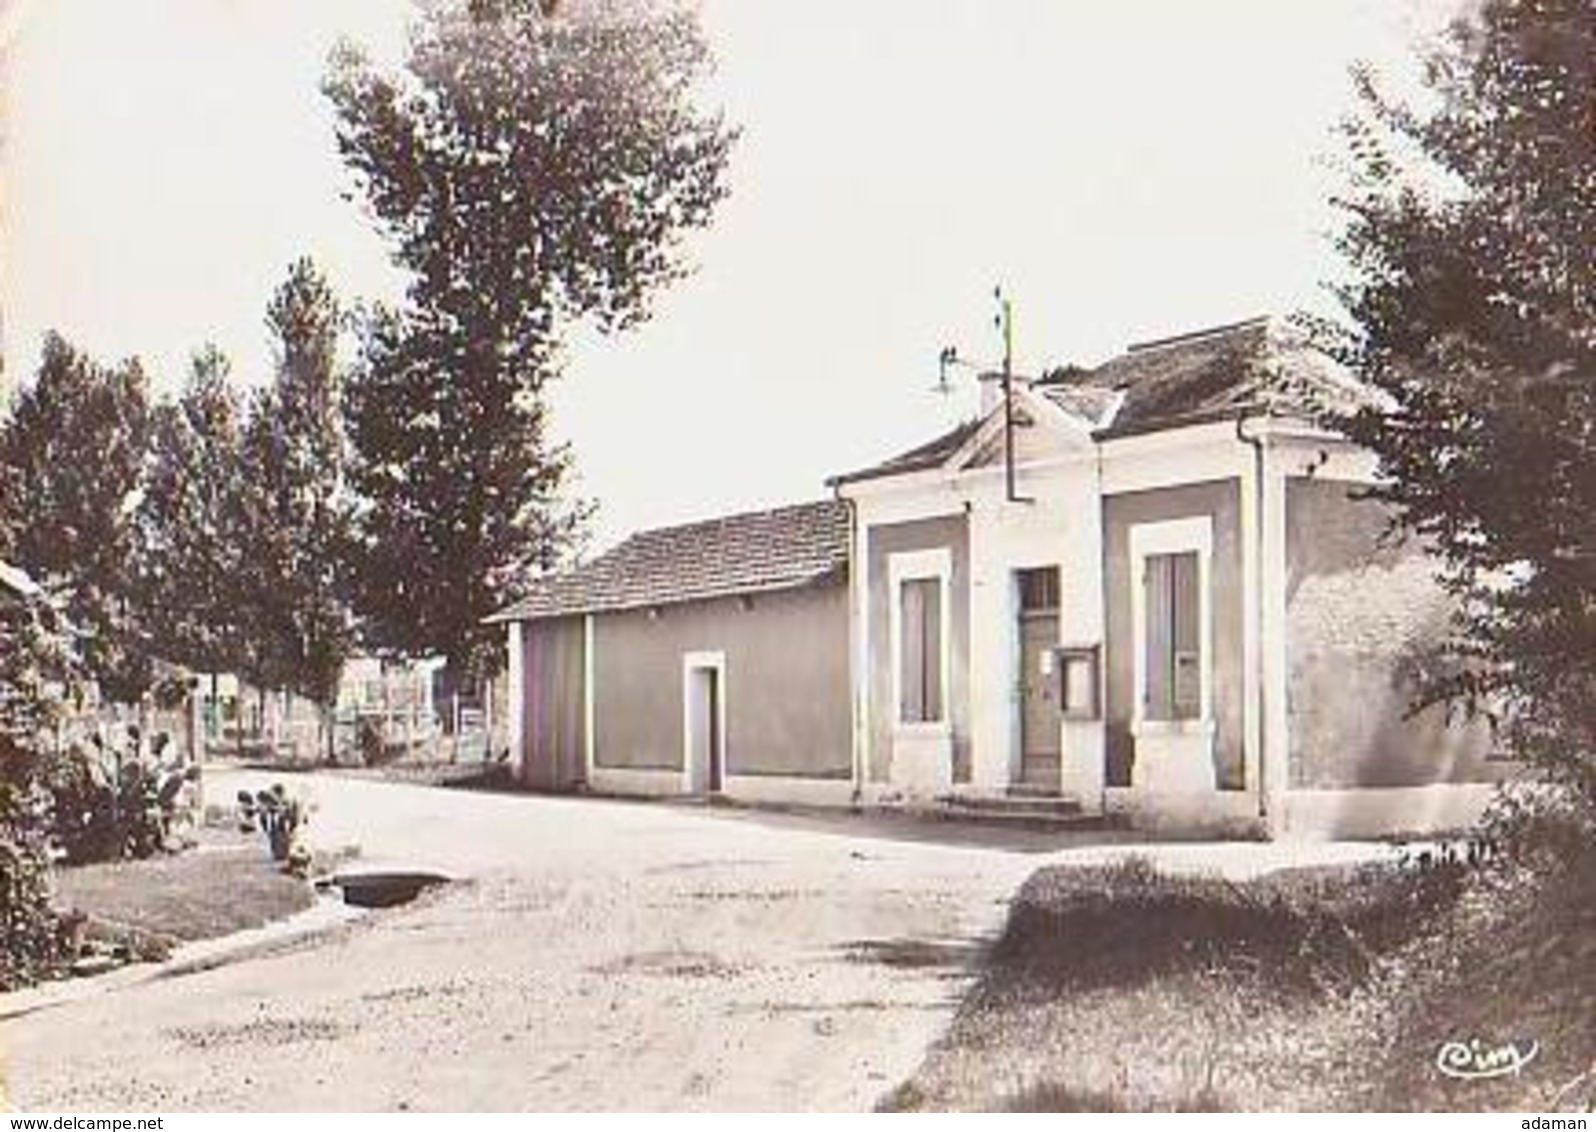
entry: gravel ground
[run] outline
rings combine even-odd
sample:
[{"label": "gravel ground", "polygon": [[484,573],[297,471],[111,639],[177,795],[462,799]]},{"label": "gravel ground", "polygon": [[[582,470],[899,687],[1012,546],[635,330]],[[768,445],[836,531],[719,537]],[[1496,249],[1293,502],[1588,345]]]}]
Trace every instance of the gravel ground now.
[{"label": "gravel ground", "polygon": [[[433,866],[461,879],[405,907],[371,915],[247,961],[94,994],[3,1023],[5,1091],[21,1110],[458,1110],[571,1109],[866,1110],[912,1071],[955,1010],[1019,883],[1043,862],[1100,860],[1125,849],[1075,846],[1056,837],[989,837],[948,827],[945,841],[912,840],[898,824],[853,818],[793,819],[661,805],[489,795],[321,777],[290,781],[318,804],[311,829],[320,848],[360,843],[365,860]],[[1180,845],[1154,848],[1162,864],[1248,875],[1302,855],[1265,846]],[[217,800],[270,780],[225,773],[207,785]],[[1326,846],[1316,856],[1331,859],[1367,851]]]}]

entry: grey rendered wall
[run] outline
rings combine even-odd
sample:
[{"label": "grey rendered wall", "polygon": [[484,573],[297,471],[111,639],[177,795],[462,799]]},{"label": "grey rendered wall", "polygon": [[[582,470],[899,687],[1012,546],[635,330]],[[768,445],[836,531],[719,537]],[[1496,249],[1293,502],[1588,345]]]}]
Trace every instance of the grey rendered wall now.
[{"label": "grey rendered wall", "polygon": [[584,626],[581,616],[522,623],[523,720],[522,783],[532,789],[555,790],[572,789],[583,781],[585,771]]},{"label": "grey rendered wall", "polygon": [[1449,614],[1449,598],[1433,578],[1430,562],[1418,546],[1379,546],[1386,519],[1379,504],[1354,499],[1347,484],[1294,477],[1287,481],[1287,638],[1291,784],[1298,787],[1401,786],[1496,780],[1506,775],[1513,764],[1486,760],[1489,736],[1483,726],[1447,727],[1444,709],[1434,708],[1404,719],[1412,694],[1411,675],[1425,648],[1439,639]]},{"label": "grey rendered wall", "polygon": [[683,655],[695,651],[725,652],[726,771],[738,775],[787,775],[845,779],[851,776],[851,715],[848,680],[847,586],[840,581],[820,587],[692,603],[662,607],[654,618],[642,610],[597,615],[595,619],[595,764],[608,768],[681,770],[683,754]]},{"label": "grey rendered wall", "polygon": [[969,675],[970,573],[968,520],[963,515],[901,523],[871,525],[868,532],[869,682],[870,756],[867,774],[871,781],[885,781],[889,778],[894,711],[891,663],[889,556],[898,553],[946,548],[951,552],[949,639],[952,660],[948,693],[949,718],[953,734],[954,782],[969,782],[971,766]]},{"label": "grey rendered wall", "polygon": [[1214,749],[1216,779],[1222,789],[1244,789],[1243,712],[1243,602],[1238,480],[1228,479],[1165,489],[1111,495],[1104,499],[1105,583],[1107,590],[1105,662],[1106,674],[1106,783],[1110,786],[1130,786],[1136,744],[1130,730],[1134,706],[1134,655],[1131,569],[1128,531],[1133,524],[1206,516],[1212,518],[1211,586],[1213,646],[1212,699],[1216,722]]}]

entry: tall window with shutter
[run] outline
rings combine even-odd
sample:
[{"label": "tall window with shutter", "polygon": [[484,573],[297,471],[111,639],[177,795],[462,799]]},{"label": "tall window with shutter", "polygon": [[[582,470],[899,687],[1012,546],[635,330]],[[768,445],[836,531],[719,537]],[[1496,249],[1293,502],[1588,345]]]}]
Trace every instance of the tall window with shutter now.
[{"label": "tall window with shutter", "polygon": [[1144,559],[1145,675],[1143,718],[1152,721],[1176,721],[1200,718],[1202,711],[1202,651],[1200,575],[1199,555],[1196,551],[1150,554]]},{"label": "tall window with shutter", "polygon": [[899,591],[900,723],[934,723],[944,719],[944,690],[942,686],[943,623],[942,588],[940,578],[910,578],[901,582]]}]

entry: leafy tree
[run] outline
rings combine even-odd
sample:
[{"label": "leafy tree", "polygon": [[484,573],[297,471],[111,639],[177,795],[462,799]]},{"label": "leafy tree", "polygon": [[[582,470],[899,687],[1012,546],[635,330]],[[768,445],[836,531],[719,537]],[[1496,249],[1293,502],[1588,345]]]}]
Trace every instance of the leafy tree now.
[{"label": "leafy tree", "polygon": [[[9,465],[4,458],[3,448],[0,448],[0,561],[6,561],[14,557],[15,531],[20,524],[19,501],[21,494],[18,484],[19,470]],[[0,417],[0,439],[4,436],[7,427],[5,419]]]},{"label": "leafy tree", "polygon": [[1330,351],[1383,394],[1384,403],[1336,419],[1339,428],[1377,453],[1390,480],[1373,493],[1394,506],[1397,525],[1437,549],[1462,612],[1426,695],[1492,712],[1509,746],[1596,792],[1596,260],[1596,22],[1588,0],[1484,0],[1428,52],[1424,74],[1428,96],[1418,107],[1385,98],[1368,72],[1358,73],[1364,112],[1347,127],[1350,178],[1341,248],[1352,270],[1339,295],[1349,318],[1325,331]]},{"label": "leafy tree", "polygon": [[146,621],[170,659],[210,673],[247,669],[244,611],[240,605],[239,580],[244,574],[246,504],[242,474],[242,406],[229,380],[230,363],[212,346],[195,355],[188,383],[177,400],[160,404],[154,409],[147,483],[139,513],[146,592]]},{"label": "leafy tree", "polygon": [[0,991],[40,978],[61,960],[63,940],[50,901],[48,841],[49,818],[47,798],[41,780],[46,768],[45,737],[59,707],[56,690],[70,671],[70,654],[54,607],[39,596],[18,592],[0,580],[0,920],[6,927],[0,935]]},{"label": "leafy tree", "polygon": [[455,669],[482,671],[498,663],[499,637],[480,620],[517,595],[529,570],[550,566],[567,550],[584,516],[564,493],[571,454],[548,438],[545,384],[555,371],[561,329],[583,318],[611,331],[646,318],[651,296],[683,274],[682,236],[707,223],[726,190],[722,175],[735,132],[694,104],[695,85],[710,63],[707,47],[691,14],[620,3],[542,4],[480,1],[434,6],[418,27],[404,73],[386,74],[347,45],[336,54],[325,88],[338,114],[338,145],[409,281],[404,307],[372,318],[350,408],[357,483],[366,500],[360,600],[378,644],[410,654],[443,653]]},{"label": "leafy tree", "polygon": [[274,384],[256,394],[243,435],[244,559],[240,570],[254,645],[246,672],[263,686],[291,689],[321,706],[331,742],[330,723],[342,670],[354,640],[347,602],[351,509],[345,477],[345,443],[341,421],[337,342],[343,315],[329,284],[308,258],[297,261],[269,304],[266,322],[276,342],[277,370]]},{"label": "leafy tree", "polygon": [[64,595],[65,613],[81,633],[85,663],[107,697],[134,703],[150,685],[153,660],[139,618],[141,603],[135,516],[140,495],[150,416],[145,377],[137,360],[106,369],[75,350],[59,334],[48,334],[36,380],[19,393],[0,439],[0,467],[5,467],[12,529],[10,555],[43,584]]},{"label": "leafy tree", "polygon": [[584,512],[559,496],[571,461],[567,447],[551,444],[546,435],[547,411],[541,399],[523,396],[507,381],[463,389],[430,355],[437,338],[388,311],[367,327],[364,366],[350,391],[348,414],[352,444],[360,456],[353,475],[361,495],[372,502],[359,523],[363,540],[355,559],[361,603],[376,647],[411,655],[443,652],[457,673],[490,668],[499,636],[479,623],[518,587],[524,569],[551,567],[573,537]]}]

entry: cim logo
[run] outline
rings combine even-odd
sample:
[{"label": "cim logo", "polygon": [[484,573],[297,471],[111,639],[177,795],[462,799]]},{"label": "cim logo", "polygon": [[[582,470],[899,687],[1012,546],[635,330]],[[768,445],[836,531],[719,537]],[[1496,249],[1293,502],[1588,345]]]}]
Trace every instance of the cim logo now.
[{"label": "cim logo", "polygon": [[1442,1074],[1456,1079],[1479,1080],[1519,1073],[1538,1053],[1538,1042],[1534,1039],[1488,1046],[1476,1038],[1466,1042],[1452,1041],[1442,1044],[1436,1056],[1436,1067]]}]

